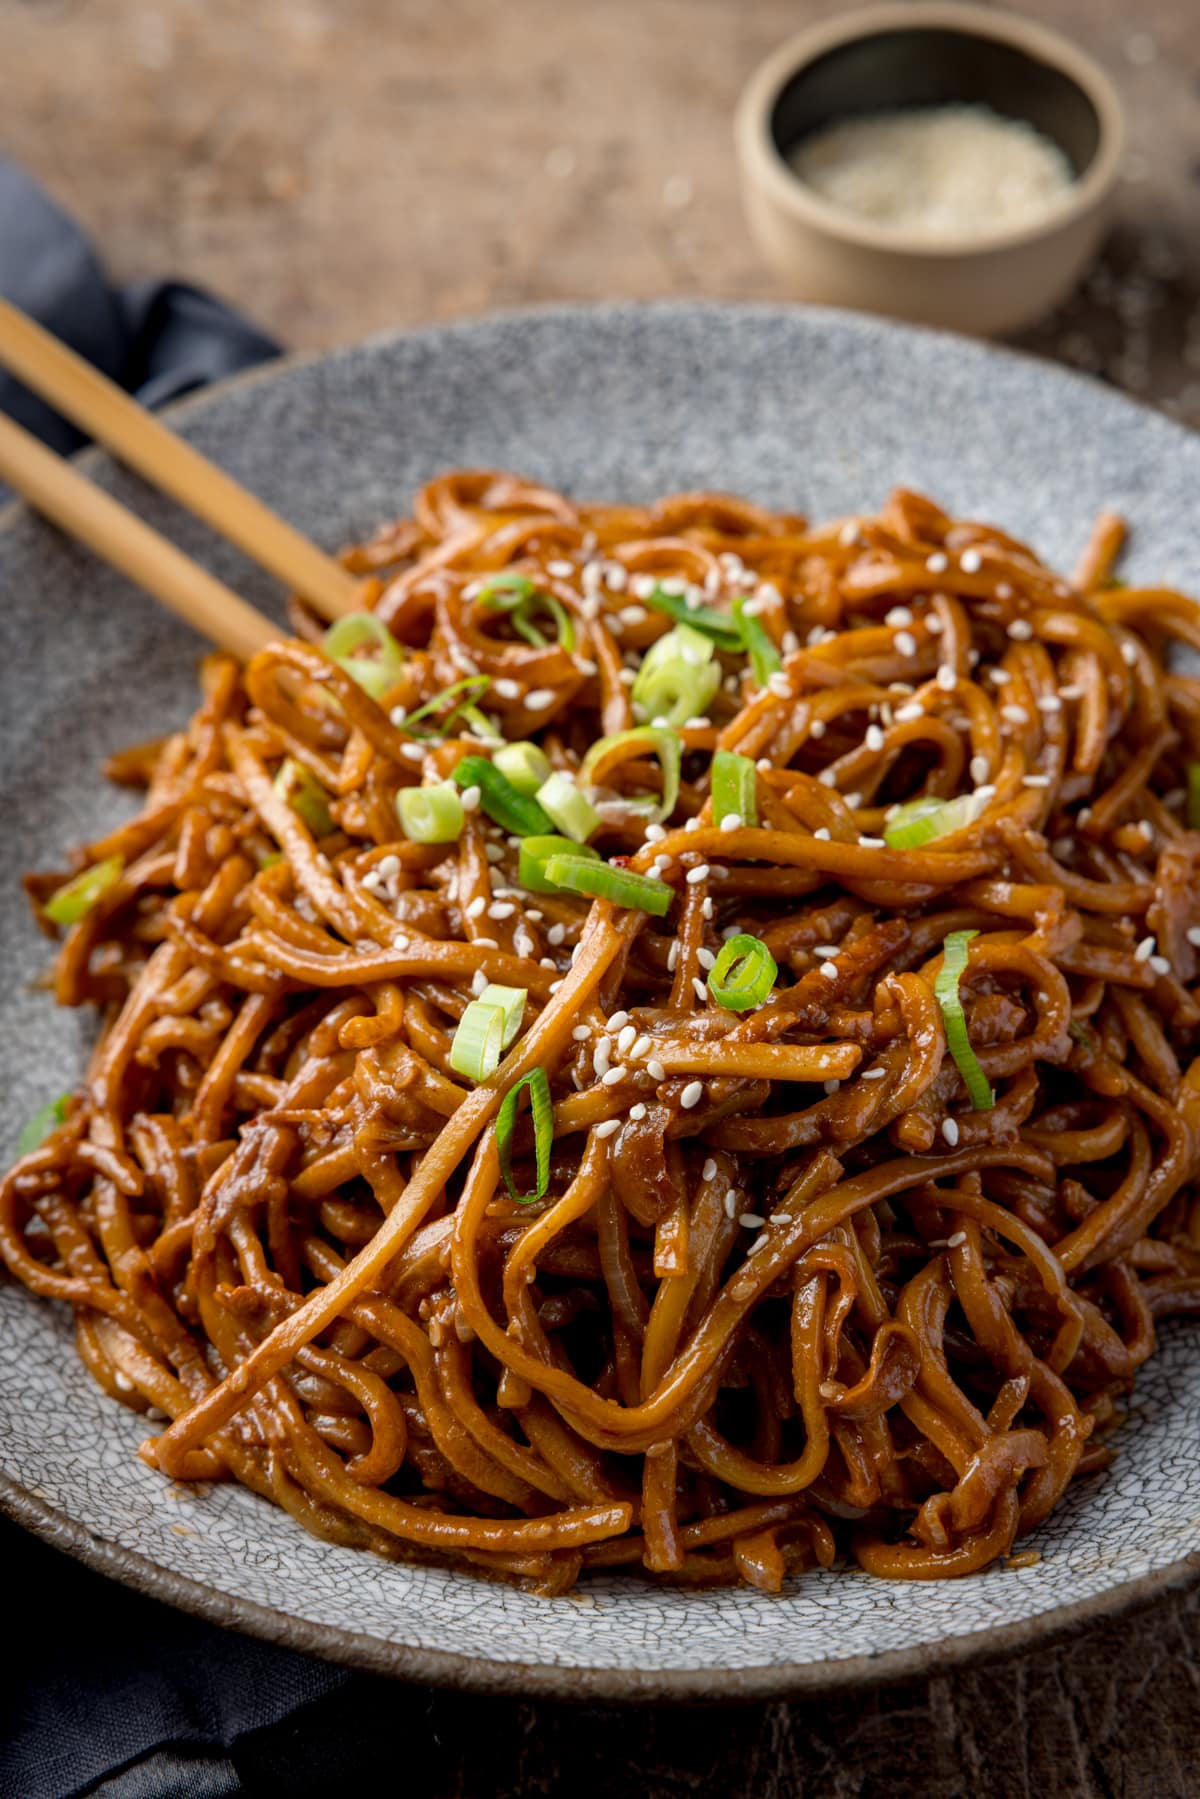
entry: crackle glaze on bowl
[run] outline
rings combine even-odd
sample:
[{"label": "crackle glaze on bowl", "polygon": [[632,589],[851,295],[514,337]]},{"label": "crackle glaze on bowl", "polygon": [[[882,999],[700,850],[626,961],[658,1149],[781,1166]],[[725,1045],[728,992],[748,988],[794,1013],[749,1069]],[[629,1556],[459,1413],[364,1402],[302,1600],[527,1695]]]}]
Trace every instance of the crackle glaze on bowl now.
[{"label": "crackle glaze on bowl", "polygon": [[[1069,568],[1100,506],[1117,506],[1136,525],[1129,563],[1136,575],[1200,589],[1200,439],[1082,379],[964,341],[828,312],[673,305],[549,311],[400,336],[320,360],[279,365],[175,410],[183,433],[320,542],[332,547],[407,509],[415,486],[449,466],[508,466],[581,495],[642,500],[673,489],[719,487],[815,516],[877,508],[897,482],[924,488],[955,513],[994,519]],[[233,1484],[192,1491],[168,1485],[135,1458],[146,1425],[104,1398],[74,1357],[66,1314],[0,1282],[0,1504],[41,1534],[113,1576],[219,1621],[357,1665],[485,1690],[605,1697],[766,1695],[906,1675],[1028,1641],[1189,1578],[1200,1564],[1200,1333],[1173,1325],[1140,1380],[1114,1468],[1078,1486],[1034,1539],[1040,1563],[954,1583],[888,1584],[850,1570],[803,1576],[784,1593],[658,1591],[623,1578],[590,1582],[574,1597],[547,1602],[457,1573],[396,1565],[314,1541],[280,1511]],[[7,857],[0,898],[0,1153],[10,1156],[21,1121],[80,1071],[87,1026],[28,988],[47,955],[28,919],[16,877],[128,811],[129,798],[106,789],[98,768],[107,751],[170,730],[193,709],[196,640],[123,582],[21,509],[10,510],[0,527],[0,659],[5,743],[0,788]],[[265,609],[272,604],[269,582],[163,498],[93,453],[89,472]]]}]

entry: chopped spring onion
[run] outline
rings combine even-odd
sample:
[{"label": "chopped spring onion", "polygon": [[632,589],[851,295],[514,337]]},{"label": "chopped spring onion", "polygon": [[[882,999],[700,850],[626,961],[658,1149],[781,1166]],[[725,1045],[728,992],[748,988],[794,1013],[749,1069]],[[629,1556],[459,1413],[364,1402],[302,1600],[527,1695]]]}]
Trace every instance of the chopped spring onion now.
[{"label": "chopped spring onion", "polygon": [[948,1047],[962,1077],[975,1110],[988,1110],[994,1106],[994,1095],[969,1040],[959,989],[960,978],[967,965],[970,941],[979,934],[975,929],[952,932],[944,941],[942,966],[935,980],[935,996],[942,1014]]},{"label": "chopped spring onion", "polygon": [[528,892],[551,893],[560,890],[546,877],[546,866],[552,856],[567,855],[575,858],[601,860],[597,852],[585,845],[578,845],[568,838],[556,835],[534,836],[523,838],[519,852],[519,882]]},{"label": "chopped spring onion", "polygon": [[449,1058],[451,1069],[475,1081],[485,1081],[499,1065],[503,1049],[507,1013],[504,1005],[486,1004],[480,999],[471,1001],[465,1009],[454,1034]]},{"label": "chopped spring onion", "polygon": [[661,727],[643,726],[605,736],[593,745],[585,757],[580,770],[580,780],[599,785],[617,764],[644,751],[656,757],[661,767],[662,779],[660,798],[647,809],[648,822],[661,823],[675,810],[679,790],[682,752],[680,740],[673,731]]},{"label": "chopped spring onion", "polygon": [[566,772],[555,770],[537,791],[536,799],[560,831],[577,843],[583,843],[601,824],[600,814],[576,785],[574,779]]},{"label": "chopped spring onion", "polygon": [[746,611],[745,596],[738,596],[732,603],[733,615],[740,629],[744,648],[750,657],[755,679],[760,688],[766,686],[769,676],[782,668],[782,656],[769,634],[756,616]]},{"label": "chopped spring onion", "polygon": [[[548,1078],[544,1069],[539,1066],[533,1069],[514,1084],[504,1098],[497,1117],[496,1132],[500,1169],[511,1198],[518,1204],[533,1203],[543,1198],[549,1186],[550,1161],[554,1132],[554,1118]],[[511,1162],[513,1140],[521,1093],[528,1088],[535,1143],[536,1191],[522,1195],[518,1192],[513,1178]]]},{"label": "chopped spring onion", "polygon": [[538,648],[546,647],[547,638],[533,621],[537,614],[548,615],[553,621],[559,645],[568,652],[575,650],[577,641],[574,624],[567,610],[553,594],[541,591],[529,577],[514,571],[490,578],[478,596],[480,604],[487,610],[507,613],[514,629],[525,641]]},{"label": "chopped spring onion", "polygon": [[329,806],[329,795],[306,767],[295,759],[288,756],[275,776],[274,788],[277,795],[288,803],[316,839],[327,836],[335,829]]},{"label": "chopped spring onion", "polygon": [[967,826],[977,817],[981,808],[974,795],[965,795],[948,800],[925,797],[896,806],[891,810],[884,832],[884,841],[888,847],[898,849],[916,848]]},{"label": "chopped spring onion", "polygon": [[56,1127],[65,1121],[69,1102],[71,1097],[70,1093],[64,1093],[55,1100],[38,1109],[28,1120],[21,1131],[17,1144],[17,1154],[21,1157],[28,1155],[38,1148]]},{"label": "chopped spring onion", "polygon": [[758,823],[757,800],[757,771],[752,759],[730,751],[718,750],[712,759],[711,786],[714,822],[719,825],[729,815],[739,817],[745,825],[753,827]]},{"label": "chopped spring onion", "polygon": [[739,933],[725,942],[707,978],[709,992],[718,1005],[727,1010],[743,1012],[763,1004],[773,989],[778,972],[776,963],[765,943],[746,933]]},{"label": "chopped spring onion", "polygon": [[715,647],[712,639],[686,623],[680,623],[649,646],[642,658],[641,671],[652,670],[668,662],[680,660],[698,667],[712,662]]},{"label": "chopped spring onion", "polygon": [[1200,763],[1190,763],[1187,767],[1187,805],[1186,810],[1188,829],[1200,829]]},{"label": "chopped spring onion", "polygon": [[553,772],[548,758],[538,745],[532,742],[523,741],[505,745],[494,754],[493,763],[518,791],[533,796]]},{"label": "chopped spring onion", "polygon": [[724,651],[737,652],[743,648],[742,634],[735,620],[726,614],[715,609],[704,607],[690,608],[683,596],[667,593],[659,585],[646,597],[645,604],[711,639],[717,648]]},{"label": "chopped spring onion", "polygon": [[631,700],[651,721],[662,720],[668,726],[678,728],[691,718],[704,716],[721,683],[721,668],[714,659],[700,661],[689,640],[704,641],[689,628],[685,640],[682,627],[660,640],[643,660],[631,690]]},{"label": "chopped spring onion", "polygon": [[124,858],[120,855],[114,855],[92,865],[57,889],[44,904],[43,910],[46,916],[59,926],[70,927],[85,917],[105,892],[118,882],[124,868]]},{"label": "chopped spring onion", "polygon": [[[478,675],[464,678],[435,694],[421,706],[403,719],[401,728],[415,736],[444,735],[459,715],[466,712],[475,700],[481,697],[491,685],[491,677]],[[414,725],[451,703],[455,702],[435,732],[413,731]]]},{"label": "chopped spring onion", "polygon": [[521,793],[493,763],[480,756],[469,756],[462,759],[453,770],[453,780],[462,789],[479,787],[482,808],[504,831],[522,836],[549,834],[552,820],[535,798]]},{"label": "chopped spring onion", "polygon": [[395,801],[398,818],[405,835],[412,841],[429,844],[447,843],[459,839],[464,826],[465,815],[461,800],[453,784],[449,781],[428,787],[414,787],[398,790]]},{"label": "chopped spring onion", "polygon": [[479,995],[479,1004],[499,1007],[504,1015],[504,1025],[502,1037],[502,1048],[507,1049],[515,1039],[521,1028],[527,997],[527,990],[489,983]]},{"label": "chopped spring onion", "polygon": [[325,634],[322,646],[325,654],[378,702],[402,677],[404,658],[402,648],[383,622],[369,612],[349,614],[339,619]]},{"label": "chopped spring onion", "polygon": [[545,865],[545,877],[555,886],[587,896],[606,900],[623,907],[643,910],[657,916],[665,916],[675,896],[673,888],[665,882],[624,869],[615,868],[599,859],[591,860],[576,854],[554,854]]}]

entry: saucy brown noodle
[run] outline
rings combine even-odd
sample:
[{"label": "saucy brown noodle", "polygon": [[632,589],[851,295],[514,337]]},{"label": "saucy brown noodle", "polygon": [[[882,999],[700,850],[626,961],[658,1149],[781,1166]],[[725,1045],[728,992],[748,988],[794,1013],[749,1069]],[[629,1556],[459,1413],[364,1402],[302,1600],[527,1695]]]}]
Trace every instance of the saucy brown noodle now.
[{"label": "saucy brown noodle", "polygon": [[[80,853],[80,868],[120,854],[122,875],[65,937],[54,978],[58,1003],[99,1009],[101,1039],[64,1120],[3,1182],[0,1251],[18,1280],[74,1308],[78,1353],[105,1392],[136,1411],[173,1420],[141,1453],[177,1481],[237,1478],[326,1539],[404,1559],[436,1559],[561,1593],[588,1567],[642,1569],[658,1580],[780,1587],[785,1576],[848,1551],[872,1574],[924,1580],[982,1570],[1048,1515],[1074,1476],[1106,1465],[1106,1434],[1165,1314],[1200,1310],[1198,974],[1200,836],[1187,829],[1188,764],[1200,757],[1200,682],[1169,667],[1172,639],[1200,649],[1200,611],[1180,594],[1113,582],[1120,522],[1103,518],[1071,586],[1010,537],[901,490],[879,515],[818,528],[719,494],[678,494],[650,507],[585,505],[504,473],[457,472],[429,484],[406,519],[347,555],[407,656],[382,707],[321,653],[311,619],[243,671],[219,656],[204,663],[202,709],[178,736],[115,758],[115,778],[148,787],[141,814]],[[683,726],[683,785],[664,832],[621,799],[653,775],[646,759],[616,769],[595,846],[677,889],[667,917],[518,886],[516,842],[474,810],[456,843],[411,843],[397,830],[396,790],[447,776],[478,737],[414,738],[403,717],[465,676],[491,678],[479,703],[507,740],[536,738],[554,766],[574,770],[597,737],[631,727],[630,670],[673,621],[642,601],[649,574],[718,612],[746,593],[784,668],[764,687],[732,652],[708,715]],[[548,1195],[534,1206],[512,1201],[499,1174],[495,1118],[505,1091],[536,1066],[549,1072],[556,1132]],[[449,1064],[450,1041],[479,975],[529,991],[524,1030],[491,1080],[466,1085]],[[515,566],[567,610],[578,641],[528,643],[478,597],[481,577]],[[705,974],[733,929],[765,941],[780,969],[768,1002],[740,1014],[710,1003]],[[973,1111],[933,989],[946,938],[973,931],[960,998],[995,1109]],[[883,845],[890,807],[975,792],[977,817],[917,849]],[[758,826],[714,826],[708,772],[718,747],[758,761]],[[318,843],[271,779],[286,755],[331,795],[334,829]],[[519,1191],[534,1183],[528,1114],[514,1139]],[[38,907],[65,878],[29,877]]]}]

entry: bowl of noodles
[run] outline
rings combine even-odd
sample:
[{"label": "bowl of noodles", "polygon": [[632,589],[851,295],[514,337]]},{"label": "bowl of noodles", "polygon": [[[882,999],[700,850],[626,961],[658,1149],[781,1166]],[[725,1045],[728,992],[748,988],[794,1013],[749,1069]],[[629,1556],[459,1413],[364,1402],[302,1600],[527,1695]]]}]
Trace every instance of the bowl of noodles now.
[{"label": "bowl of noodles", "polygon": [[[5,1181],[0,1196],[0,1493],[9,1512],[99,1568],[222,1622],[364,1667],[484,1689],[622,1696],[765,1695],[918,1671],[1022,1642],[1189,1578],[1200,1550],[1195,1312],[1200,1304],[1200,850],[1199,556],[1185,503],[1200,474],[1196,439],[1085,381],[960,341],[834,314],[680,306],[551,312],[408,335],[235,382],[177,411],[177,427],[362,576],[362,613],[327,631],[298,600],[277,608],[280,639],[243,668],[215,655],[21,509],[3,519],[9,715],[20,727],[3,775],[11,825],[3,939]],[[187,525],[183,544],[267,608],[266,585]],[[122,496],[133,482],[95,455],[95,476]]]}]

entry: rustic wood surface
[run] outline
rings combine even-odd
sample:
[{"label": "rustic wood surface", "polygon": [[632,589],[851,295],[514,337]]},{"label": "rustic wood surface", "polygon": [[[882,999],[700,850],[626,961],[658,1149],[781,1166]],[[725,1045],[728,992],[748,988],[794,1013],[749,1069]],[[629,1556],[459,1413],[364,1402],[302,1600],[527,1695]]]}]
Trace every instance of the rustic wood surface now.
[{"label": "rustic wood surface", "polygon": [[[0,151],[21,160],[93,232],[117,278],[171,272],[221,291],[292,347],[320,348],[396,325],[536,302],[633,296],[785,297],[754,255],[739,214],[729,124],[737,89],[758,59],[794,28],[837,7],[790,0],[253,0],[0,0]],[[346,1791],[369,1724],[384,1707],[399,1741],[418,1746],[424,1794],[494,1799],[574,1790],[748,1799],[955,1798],[961,1794],[1133,1799],[1200,1793],[1200,1595],[1163,1598],[1144,1613],[983,1669],[832,1701],[723,1710],[614,1712],[423,1694],[357,1680],[296,1725],[296,1741],[337,1730],[347,1743]],[[1191,0],[1030,0],[1025,9],[1068,31],[1110,67],[1129,102],[1132,130],[1118,226],[1083,291],[1024,345],[1092,371],[1200,426],[1200,4]]]}]

